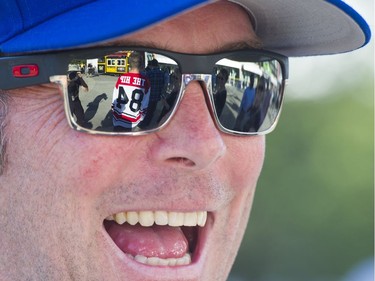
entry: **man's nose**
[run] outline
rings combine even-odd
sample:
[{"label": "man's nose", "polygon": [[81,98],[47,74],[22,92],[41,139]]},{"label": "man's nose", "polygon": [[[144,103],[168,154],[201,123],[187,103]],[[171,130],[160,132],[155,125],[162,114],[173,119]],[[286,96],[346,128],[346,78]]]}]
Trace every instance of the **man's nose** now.
[{"label": "man's nose", "polygon": [[157,133],[158,137],[158,145],[153,147],[153,155],[157,160],[183,168],[198,169],[204,169],[214,163],[226,153],[226,146],[221,134],[215,125],[206,102],[204,93],[205,89],[203,83],[204,82],[192,81],[187,86],[181,102],[175,114],[170,121],[168,125]]}]

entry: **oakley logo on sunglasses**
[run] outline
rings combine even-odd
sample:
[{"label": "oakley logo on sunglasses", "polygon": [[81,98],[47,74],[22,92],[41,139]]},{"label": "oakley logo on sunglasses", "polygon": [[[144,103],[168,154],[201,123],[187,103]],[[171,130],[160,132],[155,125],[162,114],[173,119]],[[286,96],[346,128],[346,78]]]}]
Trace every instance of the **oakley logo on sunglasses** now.
[{"label": "oakley logo on sunglasses", "polygon": [[31,65],[21,65],[13,66],[12,71],[14,77],[17,78],[23,78],[34,77],[39,75],[39,70],[38,66],[34,64],[29,64]]}]

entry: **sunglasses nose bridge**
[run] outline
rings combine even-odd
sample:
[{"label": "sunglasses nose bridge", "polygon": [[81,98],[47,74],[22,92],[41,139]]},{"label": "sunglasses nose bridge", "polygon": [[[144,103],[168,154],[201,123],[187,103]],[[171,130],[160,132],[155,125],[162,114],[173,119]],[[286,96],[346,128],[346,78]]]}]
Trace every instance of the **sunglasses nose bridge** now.
[{"label": "sunglasses nose bridge", "polygon": [[212,85],[212,75],[208,74],[183,74],[182,77],[183,84],[184,88],[186,88],[190,82],[194,81],[203,82],[206,86],[207,90],[208,88],[209,90]]},{"label": "sunglasses nose bridge", "polygon": [[182,74],[182,93],[185,94],[187,86],[188,86],[190,82],[197,81],[202,89],[203,94],[206,104],[207,107],[215,123],[217,123],[217,121],[215,117],[214,108],[213,92],[212,87],[212,75],[210,74]]},{"label": "sunglasses nose bridge", "polygon": [[183,74],[182,77],[182,92],[186,92],[185,91],[190,82],[197,81],[200,85],[202,89],[207,105],[210,111],[212,110],[212,105],[211,101],[212,93],[212,75],[210,74]]}]

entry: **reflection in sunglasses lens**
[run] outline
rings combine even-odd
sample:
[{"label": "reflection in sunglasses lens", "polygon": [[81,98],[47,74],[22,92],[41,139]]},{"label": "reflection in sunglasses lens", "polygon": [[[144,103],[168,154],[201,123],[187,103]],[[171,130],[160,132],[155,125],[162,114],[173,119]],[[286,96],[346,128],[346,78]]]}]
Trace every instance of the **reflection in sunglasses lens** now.
[{"label": "reflection in sunglasses lens", "polygon": [[[66,103],[69,108],[70,119],[77,127],[99,132],[141,132],[157,129],[168,120],[176,105],[181,87],[182,76],[176,61],[166,56],[160,54],[142,51],[125,50],[94,58],[76,59],[71,61],[68,67],[67,77],[68,83],[68,94]],[[226,131],[242,133],[253,133],[265,131],[271,128],[277,118],[281,104],[283,80],[280,62],[273,59],[264,59],[258,62],[246,62],[232,58],[223,58],[211,67],[212,87],[208,92],[213,93],[214,109],[220,126]]]},{"label": "reflection in sunglasses lens", "polygon": [[127,51],[120,51],[99,58],[75,60],[70,63],[68,69],[68,94],[70,114],[73,122],[83,128],[103,132],[138,132],[158,128],[167,120],[176,102],[181,81],[181,75],[175,62],[164,56],[147,52]]},{"label": "reflection in sunglasses lens", "polygon": [[281,106],[283,78],[281,64],[276,60],[271,59],[258,62],[247,62],[223,59],[216,63],[213,79],[213,92],[215,104],[215,110],[220,122],[221,126],[230,131],[247,133],[262,132],[271,128],[276,120]]}]

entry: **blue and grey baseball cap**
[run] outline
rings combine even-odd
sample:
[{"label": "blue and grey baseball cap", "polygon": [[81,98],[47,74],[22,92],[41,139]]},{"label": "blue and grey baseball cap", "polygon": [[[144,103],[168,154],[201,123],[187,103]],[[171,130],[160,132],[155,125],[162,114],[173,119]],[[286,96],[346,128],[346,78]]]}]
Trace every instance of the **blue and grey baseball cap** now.
[{"label": "blue and grey baseball cap", "polygon": [[[0,0],[0,53],[12,53],[71,48],[103,41],[136,31],[179,14],[214,2],[205,0],[158,0],[128,1],[106,0],[66,0],[62,1],[40,0]],[[360,48],[369,42],[371,35],[370,28],[364,19],[352,8],[340,0],[229,0],[242,6],[248,10],[255,31],[263,44],[263,48],[272,51],[291,57],[298,56],[331,54],[347,52]]]}]

